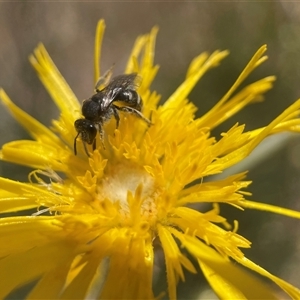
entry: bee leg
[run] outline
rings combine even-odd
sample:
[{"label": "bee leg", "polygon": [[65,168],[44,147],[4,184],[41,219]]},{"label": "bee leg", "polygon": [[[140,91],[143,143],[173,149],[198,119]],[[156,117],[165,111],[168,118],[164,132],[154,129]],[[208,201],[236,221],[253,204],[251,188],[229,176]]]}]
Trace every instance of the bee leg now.
[{"label": "bee leg", "polygon": [[142,113],[136,109],[131,107],[126,106],[120,107],[114,106],[119,110],[125,112],[134,114],[138,117],[144,120],[148,125],[149,126],[153,125],[152,124],[151,121],[144,117]]},{"label": "bee leg", "polygon": [[116,106],[112,105],[111,108],[113,111],[114,116],[116,120],[116,129],[118,129],[120,120],[119,114]]},{"label": "bee leg", "polygon": [[105,151],[104,138],[104,134],[103,130],[101,126],[99,126],[98,129],[101,142],[103,148]]},{"label": "bee leg", "polygon": [[86,144],[87,143],[83,141],[84,148],[86,153],[89,158],[90,156],[90,155],[87,148]]},{"label": "bee leg", "polygon": [[93,148],[93,152],[96,148],[96,139],[94,139],[92,147]]}]

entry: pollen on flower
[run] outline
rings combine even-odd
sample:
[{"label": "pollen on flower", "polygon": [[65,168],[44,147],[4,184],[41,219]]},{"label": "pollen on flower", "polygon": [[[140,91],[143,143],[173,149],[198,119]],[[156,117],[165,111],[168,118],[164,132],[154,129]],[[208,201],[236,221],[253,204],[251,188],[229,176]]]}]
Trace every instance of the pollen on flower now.
[{"label": "pollen on flower", "polygon": [[130,213],[128,194],[129,193],[136,196],[138,189],[140,193],[135,201],[140,202],[140,214],[145,217],[148,217],[156,215],[156,200],[159,195],[159,189],[153,177],[140,166],[133,162],[129,162],[123,161],[112,166],[108,165],[105,173],[102,179],[98,182],[97,186],[96,197],[100,202],[108,198],[112,202],[119,202],[120,206],[120,213],[127,217]]}]

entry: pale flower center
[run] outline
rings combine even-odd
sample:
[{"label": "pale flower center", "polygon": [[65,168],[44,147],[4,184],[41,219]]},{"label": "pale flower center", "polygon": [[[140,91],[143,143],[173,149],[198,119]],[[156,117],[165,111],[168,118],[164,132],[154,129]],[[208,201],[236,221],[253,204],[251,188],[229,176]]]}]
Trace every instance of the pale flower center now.
[{"label": "pale flower center", "polygon": [[107,199],[113,202],[119,202],[121,209],[120,214],[129,215],[128,194],[128,190],[134,196],[137,188],[141,185],[142,187],[141,197],[142,201],[141,208],[141,215],[148,216],[156,215],[156,208],[155,199],[161,194],[153,177],[144,170],[141,166],[131,163],[122,163],[111,166],[107,166],[107,168],[103,178],[98,186],[97,193],[99,201]]}]

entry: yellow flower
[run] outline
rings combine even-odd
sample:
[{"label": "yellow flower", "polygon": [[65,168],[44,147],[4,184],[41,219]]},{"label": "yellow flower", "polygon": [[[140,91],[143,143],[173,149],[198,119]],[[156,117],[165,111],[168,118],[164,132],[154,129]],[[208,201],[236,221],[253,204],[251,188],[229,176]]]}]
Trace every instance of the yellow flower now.
[{"label": "yellow flower", "polygon": [[[266,60],[266,46],[262,46],[255,54],[231,88],[211,110],[200,118],[195,119],[196,106],[187,100],[188,95],[201,77],[209,70],[217,66],[228,55],[228,51],[217,51],[211,54],[204,53],[195,58],[188,68],[185,80],[165,103],[158,106],[160,97],[150,86],[158,70],[158,66],[153,64],[155,39],[158,29],[154,28],[149,35],[139,37],[134,46],[124,73],[138,73],[143,79],[138,91],[144,102],[143,115],[153,123],[150,127],[138,117],[122,112],[118,130],[113,118],[105,124],[104,149],[97,136],[97,149],[87,156],[80,137],[77,142],[78,156],[74,155],[73,145],[75,136],[74,121],[81,118],[81,105],[51,60],[43,45],[39,45],[29,60],[60,110],[60,118],[53,121],[53,126],[49,129],[14,105],[4,91],[0,92],[1,101],[32,136],[33,140],[13,141],[2,146],[1,159],[33,168],[27,184],[0,177],[0,208],[2,213],[32,209],[38,210],[31,216],[6,217],[0,218],[0,298],[7,296],[13,290],[36,279],[36,283],[27,299],[87,298],[120,299],[153,299],[152,278],[154,257],[153,242],[159,240],[165,256],[169,298],[176,299],[176,286],[179,280],[184,280],[184,269],[195,274],[197,262],[214,291],[222,298],[234,299],[255,298],[274,298],[271,288],[261,283],[258,279],[239,268],[236,262],[270,279],[293,298],[300,298],[300,290],[271,274],[245,257],[241,249],[250,247],[251,242],[237,233],[238,223],[234,223],[232,228],[220,214],[218,203],[227,203],[239,209],[249,208],[268,211],[299,218],[299,212],[247,200],[251,194],[245,190],[251,182],[245,180],[246,172],[233,175],[217,181],[206,180],[210,175],[218,174],[247,157],[256,146],[269,135],[284,131],[300,132],[300,100],[294,103],[266,127],[244,133],[244,125],[236,124],[218,139],[211,136],[211,130],[250,103],[262,100],[262,95],[272,87],[274,77],[266,77],[237,91],[241,84],[253,70]],[[99,64],[100,50],[105,24],[100,20],[97,29],[95,47],[95,83],[100,75]],[[197,211],[188,205],[195,203],[211,203],[211,210]]]}]

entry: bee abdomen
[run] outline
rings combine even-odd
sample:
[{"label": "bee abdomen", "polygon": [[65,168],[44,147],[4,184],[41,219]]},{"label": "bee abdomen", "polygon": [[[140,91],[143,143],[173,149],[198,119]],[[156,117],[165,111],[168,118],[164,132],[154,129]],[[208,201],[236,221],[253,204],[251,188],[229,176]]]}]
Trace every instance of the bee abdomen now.
[{"label": "bee abdomen", "polygon": [[136,110],[141,111],[143,105],[142,100],[139,94],[134,90],[123,90],[125,91],[121,91],[116,98],[117,101],[123,101],[127,103],[125,104],[135,108]]}]

